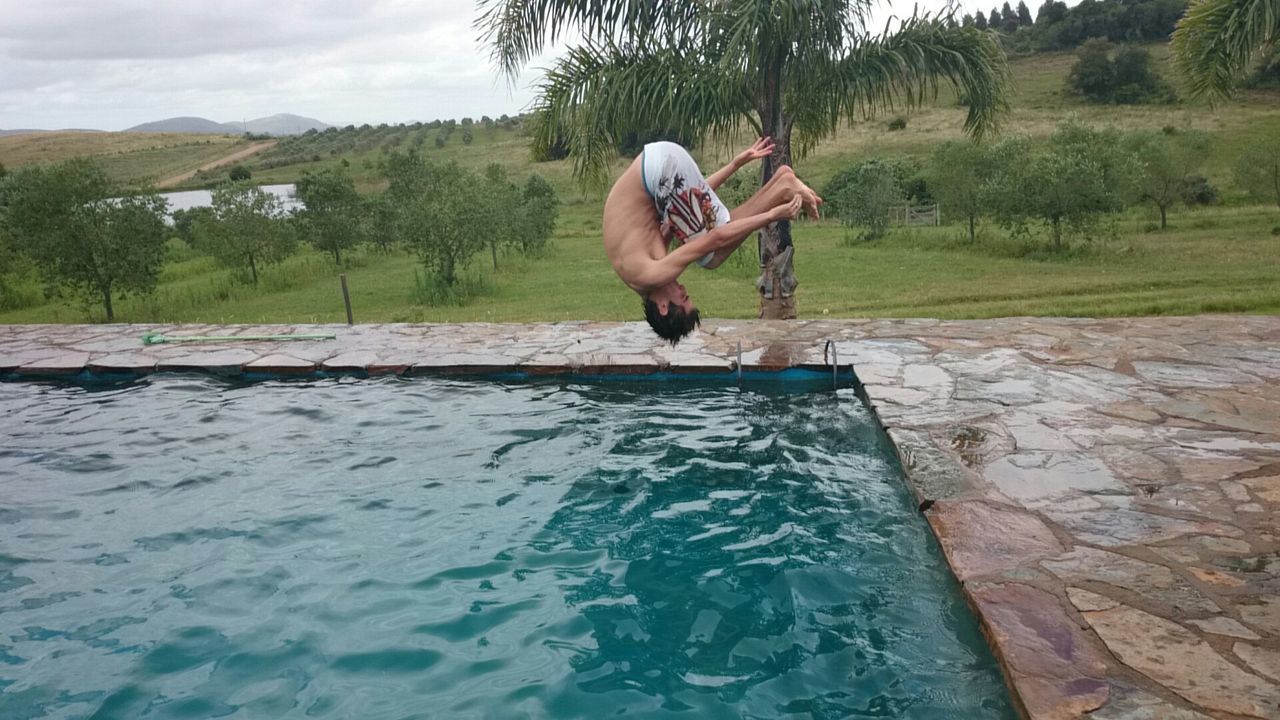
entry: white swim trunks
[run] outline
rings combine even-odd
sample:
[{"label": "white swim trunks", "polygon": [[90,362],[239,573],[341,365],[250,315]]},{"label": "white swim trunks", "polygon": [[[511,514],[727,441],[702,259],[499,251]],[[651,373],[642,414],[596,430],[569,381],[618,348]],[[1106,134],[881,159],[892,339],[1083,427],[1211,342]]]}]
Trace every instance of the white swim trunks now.
[{"label": "white swim trunks", "polygon": [[[660,226],[665,237],[669,232],[679,243],[683,244],[714,228],[730,221],[730,212],[706,182],[694,160],[682,146],[671,142],[655,142],[644,146],[642,158],[642,175],[645,188],[654,201]],[[705,268],[714,258],[714,251],[698,261]]]}]

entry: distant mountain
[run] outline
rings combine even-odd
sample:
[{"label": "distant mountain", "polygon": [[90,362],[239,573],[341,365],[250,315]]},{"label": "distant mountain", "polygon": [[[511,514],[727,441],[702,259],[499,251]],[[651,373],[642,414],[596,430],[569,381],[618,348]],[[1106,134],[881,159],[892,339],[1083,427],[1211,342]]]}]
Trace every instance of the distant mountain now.
[{"label": "distant mountain", "polygon": [[91,132],[95,133],[104,131],[93,129],[71,128],[57,130],[35,129],[12,129],[8,130],[0,129],[0,137],[13,135],[17,135],[39,133],[66,132]]},{"label": "distant mountain", "polygon": [[257,134],[286,135],[301,134],[313,128],[321,132],[331,126],[316,119],[285,113],[252,120],[247,122],[248,131]]},{"label": "distant mountain", "polygon": [[258,134],[285,135],[300,134],[312,128],[324,130],[330,126],[316,119],[290,114],[278,114],[245,122],[232,122],[220,123],[198,117],[178,117],[142,124],[126,129],[125,132],[167,132],[229,134],[241,134],[247,132]]},{"label": "distant mountain", "polygon": [[244,132],[239,126],[223,123],[219,123],[200,117],[183,116],[145,123],[126,129],[125,132],[168,132],[191,133],[208,133],[219,134]]}]

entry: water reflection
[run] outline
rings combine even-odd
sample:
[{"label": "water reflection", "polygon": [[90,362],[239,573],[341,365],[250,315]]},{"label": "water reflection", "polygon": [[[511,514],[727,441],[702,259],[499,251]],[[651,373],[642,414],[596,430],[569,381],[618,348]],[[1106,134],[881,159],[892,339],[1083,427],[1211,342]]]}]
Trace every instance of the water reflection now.
[{"label": "water reflection", "polygon": [[[169,213],[180,210],[187,210],[197,207],[207,207],[212,205],[212,193],[208,190],[191,190],[187,191],[160,193],[161,197],[167,200],[169,204],[168,209]],[[269,193],[279,198],[286,213],[291,213],[301,208],[303,204],[295,197],[295,186],[292,184],[260,185],[261,190]]]}]

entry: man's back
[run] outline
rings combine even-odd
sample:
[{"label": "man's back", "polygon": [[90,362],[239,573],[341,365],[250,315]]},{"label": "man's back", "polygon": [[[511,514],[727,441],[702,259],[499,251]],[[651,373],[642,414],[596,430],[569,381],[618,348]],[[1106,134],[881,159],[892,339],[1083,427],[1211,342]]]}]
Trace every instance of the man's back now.
[{"label": "man's back", "polygon": [[602,233],[607,257],[620,278],[632,289],[642,294],[647,290],[639,281],[645,269],[665,255],[664,241],[660,232],[654,202],[645,190],[641,173],[643,155],[637,157],[615,183],[605,203],[602,224]]}]

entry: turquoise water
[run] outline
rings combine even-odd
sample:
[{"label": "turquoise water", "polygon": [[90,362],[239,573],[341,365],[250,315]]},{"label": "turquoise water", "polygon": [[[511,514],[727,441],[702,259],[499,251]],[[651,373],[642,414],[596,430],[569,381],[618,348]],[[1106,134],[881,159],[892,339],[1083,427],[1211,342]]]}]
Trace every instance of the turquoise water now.
[{"label": "turquoise water", "polygon": [[681,383],[606,385],[343,379],[237,385],[204,378],[159,376],[112,388],[0,382],[0,718],[607,718],[1007,718],[1014,717],[996,668],[868,414],[849,390],[799,393],[796,385],[702,388]]}]

